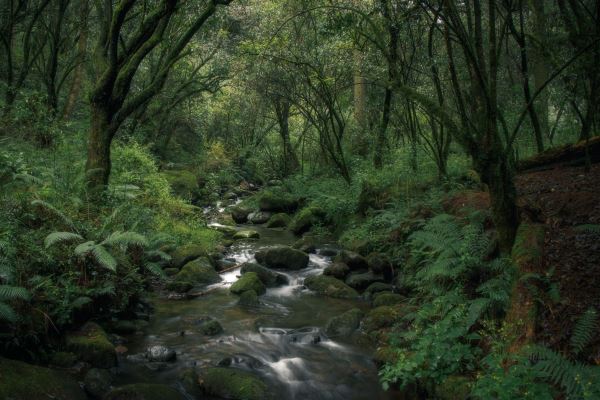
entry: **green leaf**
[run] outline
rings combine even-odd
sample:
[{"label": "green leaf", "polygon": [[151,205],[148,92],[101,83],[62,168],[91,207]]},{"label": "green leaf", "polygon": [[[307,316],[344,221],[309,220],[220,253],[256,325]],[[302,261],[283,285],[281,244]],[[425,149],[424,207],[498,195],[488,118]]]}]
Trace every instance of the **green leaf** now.
[{"label": "green leaf", "polygon": [[2,302],[0,302],[0,320],[2,320],[10,322],[14,322],[19,318],[13,309],[13,308],[6,304]]},{"label": "green leaf", "polygon": [[116,273],[117,262],[115,258],[101,245],[97,245],[92,248],[92,251],[91,251],[99,265]]},{"label": "green leaf", "polygon": [[70,232],[53,232],[46,237],[44,241],[45,248],[48,248],[53,245],[60,242],[64,242],[84,240],[82,236],[78,234]]},{"label": "green leaf", "polygon": [[91,252],[96,245],[97,244],[93,241],[89,241],[81,244],[76,247],[74,251],[75,255],[80,256],[82,256],[86,254]]},{"label": "green leaf", "polygon": [[114,232],[106,239],[100,244],[105,245],[117,245],[128,246],[135,245],[143,247],[148,247],[148,241],[145,236],[142,235],[135,232],[128,231],[126,232]]},{"label": "green leaf", "polygon": [[29,300],[31,296],[28,290],[22,287],[18,287],[5,285],[0,285],[0,300],[13,300],[17,299],[24,300]]}]

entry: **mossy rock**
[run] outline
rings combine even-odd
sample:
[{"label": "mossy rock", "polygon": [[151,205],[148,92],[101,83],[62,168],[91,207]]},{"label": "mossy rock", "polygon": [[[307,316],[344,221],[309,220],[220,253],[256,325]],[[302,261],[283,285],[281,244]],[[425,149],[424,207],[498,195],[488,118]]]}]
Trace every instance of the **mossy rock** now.
[{"label": "mossy rock", "polygon": [[365,295],[367,295],[372,298],[376,297],[376,294],[383,292],[391,292],[393,289],[393,285],[387,283],[379,282],[375,282],[368,286],[366,290],[365,291]]},{"label": "mossy rock", "polygon": [[208,225],[209,228],[217,231],[223,234],[223,236],[229,238],[233,238],[238,232],[236,228],[232,226],[221,224],[212,224]]},{"label": "mossy rock", "polygon": [[373,306],[375,307],[386,306],[390,306],[394,305],[399,304],[405,301],[406,299],[405,297],[399,294],[393,293],[380,293],[373,301]]},{"label": "mossy rock", "polygon": [[78,355],[80,359],[91,364],[93,367],[102,368],[111,368],[116,366],[116,355],[114,345],[109,341],[106,333],[100,326],[92,322],[88,322],[77,332],[68,334],[66,338],[66,345],[68,350]]},{"label": "mossy rock", "polygon": [[181,282],[188,282],[194,285],[207,285],[220,282],[222,279],[212,266],[207,257],[201,257],[203,258],[198,258],[184,265],[180,272],[174,277],[174,281]]},{"label": "mossy rock", "polygon": [[345,264],[340,262],[334,262],[334,263],[326,267],[323,272],[324,275],[332,276],[338,279],[344,279],[348,275],[350,271],[349,267]]},{"label": "mossy rock", "polygon": [[259,225],[260,224],[264,224],[268,222],[272,216],[273,215],[269,212],[263,211],[255,211],[257,212],[252,212],[248,217],[248,221],[253,224]]},{"label": "mossy rock", "polygon": [[268,392],[268,386],[258,377],[251,373],[239,369],[214,367],[203,370],[200,374],[200,385],[206,394],[232,400],[263,400],[272,398]]},{"label": "mossy rock", "polygon": [[436,398],[443,400],[465,400],[469,398],[472,387],[472,382],[469,378],[461,376],[449,376],[440,384],[436,386],[435,390]]},{"label": "mossy rock", "polygon": [[326,223],[327,216],[325,211],[319,207],[314,206],[310,206],[303,209],[295,216],[290,226],[291,231],[298,235],[309,231],[312,227],[317,225]]},{"label": "mossy rock", "polygon": [[383,276],[375,274],[371,272],[364,273],[353,273],[346,277],[345,281],[347,285],[359,291],[363,291],[367,288],[374,283],[383,282],[384,280]]},{"label": "mossy rock", "polygon": [[330,276],[320,275],[312,276],[306,278],[304,282],[305,286],[321,295],[336,298],[353,298],[358,297],[358,293],[342,281]]},{"label": "mossy rock", "polygon": [[192,199],[198,196],[199,192],[198,177],[193,173],[186,170],[168,170],[163,172],[163,174],[169,183],[174,194],[185,199]]},{"label": "mossy rock", "polygon": [[259,197],[258,202],[259,207],[261,211],[274,212],[280,212],[287,213],[294,212],[298,207],[298,200],[294,198],[288,194],[278,193],[274,191],[267,191],[262,193]]},{"label": "mossy rock", "polygon": [[76,354],[69,352],[56,352],[51,354],[49,361],[49,365],[64,368],[68,368],[72,366],[77,362],[78,358]]},{"label": "mossy rock", "polygon": [[380,306],[373,309],[366,315],[362,322],[362,328],[365,332],[370,333],[383,328],[387,328],[392,326],[402,318],[405,314],[402,305],[396,305],[394,306]]},{"label": "mossy rock", "polygon": [[316,252],[316,248],[317,242],[316,238],[311,235],[304,235],[302,238],[297,240],[292,246],[295,249],[302,251],[302,252],[311,254]]},{"label": "mossy rock", "polygon": [[281,285],[288,284],[288,279],[285,275],[277,273],[272,271],[267,268],[255,263],[244,263],[241,268],[240,272],[243,274],[250,272],[253,272],[257,274],[259,278],[266,287],[273,287]]},{"label": "mossy rock", "polygon": [[110,391],[113,380],[113,375],[108,371],[110,370],[93,368],[86,373],[84,380],[84,386],[85,390],[92,398],[97,399],[101,399]]},{"label": "mossy rock", "polygon": [[64,372],[38,366],[31,365],[23,362],[0,358],[0,399],[13,400],[45,400],[49,399],[62,400],[86,400],[87,398],[84,392],[73,378]]},{"label": "mossy rock", "polygon": [[253,290],[248,290],[242,293],[241,294],[238,303],[239,305],[247,307],[255,307],[260,305],[258,294]]},{"label": "mossy rock", "polygon": [[305,253],[287,246],[278,246],[262,249],[256,252],[255,255],[256,260],[261,264],[271,268],[276,268],[292,270],[299,270],[307,267],[309,262],[309,256]]},{"label": "mossy rock", "polygon": [[258,239],[260,238],[260,234],[256,231],[252,230],[240,230],[242,231],[237,231],[233,236],[234,241],[235,240],[252,239]]},{"label": "mossy rock", "polygon": [[369,267],[374,273],[379,274],[383,274],[388,276],[393,275],[393,267],[391,262],[388,256],[382,253],[374,252],[376,253],[370,253],[366,258]]},{"label": "mossy rock", "polygon": [[138,330],[138,326],[135,321],[127,320],[119,320],[112,323],[108,329],[111,332],[119,334],[130,334],[134,333]]},{"label": "mossy rock", "polygon": [[253,290],[259,295],[266,293],[266,288],[260,279],[257,273],[253,272],[247,272],[240,277],[230,288],[231,293],[237,294],[239,295],[246,291]]},{"label": "mossy rock", "polygon": [[166,289],[172,292],[179,293],[181,294],[189,292],[194,286],[190,282],[184,281],[171,281],[166,284]]},{"label": "mossy rock", "polygon": [[345,312],[342,314],[331,319],[328,323],[326,327],[326,334],[331,337],[348,337],[359,328],[361,320],[364,314],[360,309],[355,308]]},{"label": "mossy rock", "polygon": [[240,206],[235,206],[230,208],[230,213],[232,218],[235,223],[242,224],[247,222],[249,214],[252,213],[252,209],[248,207]]},{"label": "mossy rock", "polygon": [[367,259],[359,254],[358,253],[346,250],[342,250],[334,259],[335,262],[340,262],[345,264],[349,267],[351,271],[366,271],[369,269],[369,265]]},{"label": "mossy rock", "polygon": [[181,268],[187,263],[191,261],[200,257],[206,256],[206,251],[204,246],[193,244],[189,244],[187,245],[181,246],[175,249],[171,255],[172,257],[171,263],[172,267],[177,268]]},{"label": "mossy rock", "polygon": [[267,223],[267,228],[285,228],[290,224],[291,220],[292,220],[290,216],[284,213],[277,213],[279,214],[274,214],[269,220]]},{"label": "mossy rock", "polygon": [[165,268],[163,271],[167,277],[171,277],[175,275],[179,272],[179,269],[177,268]]},{"label": "mossy rock", "polygon": [[219,322],[217,320],[211,319],[201,324],[200,329],[201,333],[207,336],[214,336],[224,332],[223,328]]},{"label": "mossy rock", "polygon": [[175,389],[169,386],[160,384],[139,383],[137,384],[130,384],[116,388],[106,395],[103,400],[183,400],[186,398]]}]

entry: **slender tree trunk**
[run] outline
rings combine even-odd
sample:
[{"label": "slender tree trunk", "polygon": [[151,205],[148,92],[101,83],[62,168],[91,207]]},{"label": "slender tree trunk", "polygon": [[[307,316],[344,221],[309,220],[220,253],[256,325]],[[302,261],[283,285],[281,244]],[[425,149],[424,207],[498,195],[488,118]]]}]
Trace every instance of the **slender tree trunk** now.
[{"label": "slender tree trunk", "polygon": [[[542,85],[548,80],[549,74],[548,64],[545,57],[545,51],[547,44],[547,18],[544,6],[545,0],[530,0],[533,14],[533,36],[534,42],[531,47],[532,49],[531,55],[534,85],[534,91],[537,92]],[[542,134],[548,136],[550,131],[549,124],[549,114],[548,110],[549,104],[549,94],[548,90],[544,90],[538,96],[536,102],[536,109]]]},{"label": "slender tree trunk", "polygon": [[98,190],[103,190],[108,184],[111,167],[110,153],[112,137],[111,120],[111,116],[108,110],[103,106],[92,102],[91,107],[91,127],[88,139],[87,150],[87,160],[85,168],[87,188],[91,195],[96,195]]},{"label": "slender tree trunk", "polygon": [[368,149],[367,135],[366,133],[368,129],[367,118],[367,103],[366,80],[361,71],[362,61],[362,53],[356,49],[354,51],[354,74],[353,78],[354,82],[353,90],[354,96],[354,117],[358,127],[357,135],[354,140],[354,148],[356,153],[364,157],[367,153]]},{"label": "slender tree trunk", "polygon": [[88,28],[89,0],[81,0],[80,17],[80,21],[81,25],[77,45],[77,65],[73,74],[73,78],[67,99],[62,112],[62,119],[66,120],[71,116],[81,90],[84,72],[87,46]]}]

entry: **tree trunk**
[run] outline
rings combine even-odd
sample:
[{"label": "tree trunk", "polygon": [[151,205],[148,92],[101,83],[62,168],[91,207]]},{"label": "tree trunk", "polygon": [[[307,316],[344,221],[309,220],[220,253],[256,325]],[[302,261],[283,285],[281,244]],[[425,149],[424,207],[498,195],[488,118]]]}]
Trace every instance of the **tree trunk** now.
[{"label": "tree trunk", "polygon": [[[546,24],[547,20],[544,5],[544,0],[531,0],[531,7],[533,14],[533,36],[534,42],[532,46],[531,58],[533,66],[534,92],[537,92],[549,78],[548,64],[546,61],[544,52],[547,44],[547,31]],[[548,137],[550,129],[549,126],[549,114],[548,110],[549,104],[549,94],[548,90],[544,90],[538,96],[535,104],[541,132]]]},{"label": "tree trunk", "polygon": [[87,21],[89,12],[89,4],[88,0],[82,0],[80,12],[81,24],[77,46],[77,65],[74,72],[73,78],[67,99],[62,112],[62,119],[66,120],[71,116],[81,90],[86,56],[88,32],[88,25]]},{"label": "tree trunk", "polygon": [[102,191],[108,184],[111,166],[110,151],[112,136],[110,125],[111,118],[109,112],[99,104],[91,103],[91,127],[88,140],[87,160],[85,169],[86,175],[86,185],[88,190],[93,196]]},{"label": "tree trunk", "polygon": [[354,91],[354,117],[358,127],[357,135],[354,139],[354,149],[356,153],[364,157],[367,153],[368,149],[367,137],[366,133],[368,128],[367,125],[367,107],[366,82],[365,78],[362,74],[361,68],[362,62],[362,53],[358,50],[354,50]]}]

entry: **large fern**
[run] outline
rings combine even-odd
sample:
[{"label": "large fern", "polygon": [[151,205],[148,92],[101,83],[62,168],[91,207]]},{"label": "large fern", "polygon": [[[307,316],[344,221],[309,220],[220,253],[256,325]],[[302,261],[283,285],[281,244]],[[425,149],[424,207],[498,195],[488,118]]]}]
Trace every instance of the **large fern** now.
[{"label": "large fern", "polygon": [[573,333],[570,339],[570,345],[572,352],[575,356],[579,355],[591,342],[598,335],[597,322],[598,316],[597,311],[593,308],[589,308],[579,319],[575,325],[573,331]]},{"label": "large fern", "polygon": [[76,233],[70,232],[54,232],[45,237],[44,244],[46,248],[48,248],[58,243],[63,242],[67,242],[85,240],[82,236]]}]

